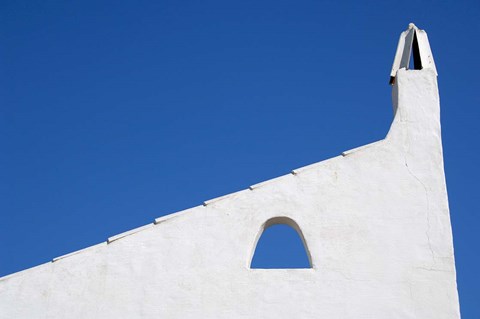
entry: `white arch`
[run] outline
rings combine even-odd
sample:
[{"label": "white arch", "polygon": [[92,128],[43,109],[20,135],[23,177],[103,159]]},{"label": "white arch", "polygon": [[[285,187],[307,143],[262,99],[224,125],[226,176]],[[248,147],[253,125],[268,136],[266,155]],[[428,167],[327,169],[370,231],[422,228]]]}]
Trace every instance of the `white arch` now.
[{"label": "white arch", "polygon": [[313,264],[311,254],[307,244],[307,242],[299,226],[296,221],[295,221],[289,217],[283,216],[278,216],[269,219],[264,223],[261,226],[256,236],[253,247],[250,254],[248,261],[248,268],[252,269],[251,266],[252,260],[257,247],[258,242],[264,231],[268,228],[274,225],[278,225],[283,224],[289,226],[295,230],[302,241],[305,252],[308,258],[309,264],[309,268],[313,268]]}]

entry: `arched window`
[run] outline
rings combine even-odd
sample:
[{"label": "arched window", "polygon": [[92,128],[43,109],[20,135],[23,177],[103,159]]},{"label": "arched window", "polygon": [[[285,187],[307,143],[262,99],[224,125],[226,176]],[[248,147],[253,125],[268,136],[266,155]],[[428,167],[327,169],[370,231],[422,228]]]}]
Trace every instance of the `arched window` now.
[{"label": "arched window", "polygon": [[298,225],[295,221],[287,217],[276,217],[269,220],[262,226],[257,238],[255,250],[251,261],[250,268],[255,269],[275,269],[298,268],[312,268],[311,257],[306,243],[303,234]]}]

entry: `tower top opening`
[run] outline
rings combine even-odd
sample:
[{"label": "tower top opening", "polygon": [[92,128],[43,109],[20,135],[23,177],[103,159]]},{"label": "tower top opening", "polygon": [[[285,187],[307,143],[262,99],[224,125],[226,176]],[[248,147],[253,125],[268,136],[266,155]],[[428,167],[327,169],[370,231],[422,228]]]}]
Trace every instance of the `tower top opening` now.
[{"label": "tower top opening", "polygon": [[414,23],[410,23],[407,30],[401,33],[390,76],[389,84],[394,85],[396,76],[398,70],[403,68],[407,69],[411,69],[409,66],[411,57],[413,57],[413,70],[420,70],[428,68],[434,69],[436,74],[437,73],[431,50],[426,32],[418,28]]}]

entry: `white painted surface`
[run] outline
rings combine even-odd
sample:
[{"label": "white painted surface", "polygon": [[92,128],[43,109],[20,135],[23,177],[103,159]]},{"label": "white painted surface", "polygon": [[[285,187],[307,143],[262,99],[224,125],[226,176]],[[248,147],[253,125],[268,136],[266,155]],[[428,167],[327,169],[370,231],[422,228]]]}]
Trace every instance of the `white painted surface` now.
[{"label": "white painted surface", "polygon": [[[428,68],[422,70],[399,69],[393,89],[395,117],[387,137],[381,142],[347,152],[340,156],[296,170],[289,174],[173,215],[160,218],[152,225],[112,238],[109,244],[103,243],[40,266],[0,279],[0,318],[287,318],[452,319],[460,317],[456,285],[452,238],[444,173],[439,114],[439,101],[435,70]],[[280,216],[287,217],[298,223],[311,256],[312,269],[271,270],[249,269],[249,264],[259,232],[267,220]]]}]

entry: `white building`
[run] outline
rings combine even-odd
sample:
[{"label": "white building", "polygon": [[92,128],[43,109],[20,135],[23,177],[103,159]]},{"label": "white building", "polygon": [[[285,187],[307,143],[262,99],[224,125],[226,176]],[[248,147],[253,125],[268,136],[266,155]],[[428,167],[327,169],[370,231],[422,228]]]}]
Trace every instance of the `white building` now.
[{"label": "white building", "polygon": [[[345,152],[338,156],[294,171],[290,174],[255,185],[245,190],[207,201],[203,205],[157,219],[154,223],[110,238],[105,242],[55,259],[51,262],[0,279],[0,319],[23,318],[280,318],[393,319],[397,318],[460,319],[448,201],[443,166],[437,74],[425,31],[411,25],[401,36],[391,75],[393,90],[394,119],[386,139]],[[285,223],[295,228],[302,238],[310,259],[311,269],[250,269],[250,263],[258,239],[265,228],[276,223]],[[415,61],[415,70],[408,69],[411,48]]]}]

